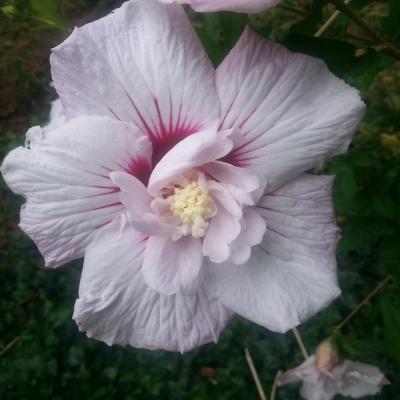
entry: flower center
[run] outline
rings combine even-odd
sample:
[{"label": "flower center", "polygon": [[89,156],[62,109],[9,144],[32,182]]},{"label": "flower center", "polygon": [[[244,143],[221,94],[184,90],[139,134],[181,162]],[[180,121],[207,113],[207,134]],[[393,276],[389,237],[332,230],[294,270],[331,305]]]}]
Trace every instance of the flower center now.
[{"label": "flower center", "polygon": [[190,234],[194,237],[200,238],[204,236],[209,225],[208,221],[215,213],[215,206],[214,201],[210,194],[202,190],[202,189],[197,181],[191,181],[188,179],[184,179],[179,186],[174,189],[174,194],[170,195],[168,199],[170,205],[170,209],[173,215],[179,217],[184,228],[184,232],[186,235]]}]

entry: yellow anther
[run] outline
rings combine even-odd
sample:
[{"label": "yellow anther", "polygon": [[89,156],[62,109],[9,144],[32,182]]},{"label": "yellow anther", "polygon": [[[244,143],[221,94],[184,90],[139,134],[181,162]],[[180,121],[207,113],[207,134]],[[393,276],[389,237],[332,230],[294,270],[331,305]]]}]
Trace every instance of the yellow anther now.
[{"label": "yellow anther", "polygon": [[168,200],[170,204],[170,209],[173,215],[179,217],[186,230],[186,234],[190,234],[195,237],[202,237],[204,236],[209,225],[207,221],[209,219],[214,215],[214,202],[212,197],[207,193],[202,191],[197,181],[190,181],[186,179],[180,183],[180,187],[175,188],[173,195],[169,196]]}]

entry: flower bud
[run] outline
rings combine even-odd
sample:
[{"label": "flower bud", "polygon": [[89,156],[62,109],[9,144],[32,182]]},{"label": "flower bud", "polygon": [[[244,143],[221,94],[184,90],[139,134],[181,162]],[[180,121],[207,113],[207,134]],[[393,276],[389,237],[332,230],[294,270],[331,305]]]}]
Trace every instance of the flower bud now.
[{"label": "flower bud", "polygon": [[322,342],[318,347],[316,353],[315,362],[315,366],[318,372],[327,372],[332,370],[334,366],[338,363],[339,357],[337,351],[332,343],[329,339]]}]

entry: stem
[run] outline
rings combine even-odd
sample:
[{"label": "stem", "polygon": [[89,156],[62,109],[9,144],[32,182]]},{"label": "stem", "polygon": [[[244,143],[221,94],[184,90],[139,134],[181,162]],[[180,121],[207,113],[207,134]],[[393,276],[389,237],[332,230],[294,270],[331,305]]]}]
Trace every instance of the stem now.
[{"label": "stem", "polygon": [[289,6],[282,4],[281,4],[277,6],[277,7],[302,16],[306,16],[309,14],[301,9]]},{"label": "stem", "polygon": [[253,361],[250,351],[246,347],[245,350],[245,356],[250,370],[253,378],[254,380],[259,394],[260,400],[267,400],[267,398],[264,391]]},{"label": "stem", "polygon": [[17,336],[6,345],[0,352],[0,357],[4,356],[7,352],[17,344],[20,339],[20,336]]},{"label": "stem", "polygon": [[279,370],[276,375],[274,380],[273,383],[270,395],[270,400],[275,400],[277,388],[277,384],[279,379],[282,374],[282,371]]},{"label": "stem", "polygon": [[306,359],[310,356],[309,355],[303,341],[301,336],[297,328],[293,328],[292,330],[304,358],[305,359]]},{"label": "stem", "polygon": [[336,326],[333,332],[333,335],[339,332],[343,327],[345,325],[367,304],[373,296],[377,294],[380,290],[382,290],[387,283],[389,283],[392,278],[392,276],[388,276],[382,281],[363,299],[350,313],[340,324]]},{"label": "stem", "polygon": [[377,33],[362,19],[358,15],[345,5],[345,3],[341,0],[330,0],[331,3],[335,5],[337,9],[344,14],[362,29],[371,36],[371,37],[379,47],[378,51],[385,53],[393,57],[398,60],[400,60],[400,52],[398,49],[388,42]]},{"label": "stem", "polygon": [[[341,13],[339,10],[336,10],[330,17],[322,26],[314,35],[314,37],[320,37],[332,24]],[[353,0],[345,0],[344,4],[348,4]]]}]

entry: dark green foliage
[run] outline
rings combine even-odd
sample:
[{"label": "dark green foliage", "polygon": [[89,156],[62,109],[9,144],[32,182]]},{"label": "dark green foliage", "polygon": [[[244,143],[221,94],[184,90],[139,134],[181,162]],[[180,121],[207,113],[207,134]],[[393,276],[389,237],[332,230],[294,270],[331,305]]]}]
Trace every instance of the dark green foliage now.
[{"label": "dark green foliage", "polygon": [[[257,393],[244,357],[245,345],[251,351],[263,385],[268,394],[277,371],[291,368],[302,362],[302,356],[291,333],[278,335],[238,318],[234,319],[217,345],[211,344],[185,355],[113,347],[88,339],[80,333],[71,318],[80,278],[81,261],[55,271],[42,269],[42,260],[31,242],[17,227],[18,211],[22,201],[10,193],[2,181],[0,198],[0,400],[48,399],[52,400],[71,399],[171,399],[175,400],[238,399],[257,399]],[[336,302],[303,325],[300,330],[308,350],[313,351],[320,341],[332,334],[334,328],[377,284],[390,274],[395,278],[361,310],[334,338],[343,357],[379,366],[392,383],[375,399],[392,400],[400,398],[400,295],[400,64],[373,48],[373,42],[344,17],[339,17],[322,38],[314,38],[313,34],[333,11],[324,0],[287,0],[284,5],[250,18],[250,22],[260,34],[282,41],[288,47],[323,59],[334,73],[360,89],[368,107],[367,115],[355,138],[349,153],[333,160],[316,173],[331,173],[337,176],[334,195],[335,206],[343,237],[338,250],[340,283],[344,294]],[[0,87],[0,160],[11,149],[23,143],[23,133],[30,125],[45,122],[50,99],[48,60],[49,49],[66,35],[72,26],[105,13],[118,2],[111,0],[70,2],[66,0],[7,0],[0,10],[0,69],[2,76]],[[191,16],[212,61],[218,65],[243,30],[248,17],[228,13]],[[395,45],[400,46],[399,24],[400,10],[398,0],[378,1],[354,0],[352,8]],[[298,385],[279,389],[277,399],[282,400],[299,400]]]},{"label": "dark green foliage", "polygon": [[384,17],[383,24],[383,29],[384,33],[390,37],[390,36],[394,36],[398,38],[400,34],[398,25],[400,20],[400,3],[396,0],[389,0],[389,7],[390,11],[388,16]]},{"label": "dark green foliage", "polygon": [[207,50],[209,56],[214,65],[217,66],[229,52],[240,36],[248,21],[247,15],[243,14],[238,14],[227,12],[222,12],[220,13],[206,14],[201,22],[195,25],[198,34],[204,46]]}]

